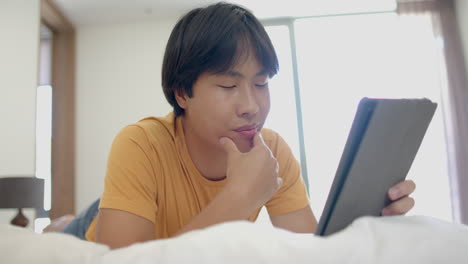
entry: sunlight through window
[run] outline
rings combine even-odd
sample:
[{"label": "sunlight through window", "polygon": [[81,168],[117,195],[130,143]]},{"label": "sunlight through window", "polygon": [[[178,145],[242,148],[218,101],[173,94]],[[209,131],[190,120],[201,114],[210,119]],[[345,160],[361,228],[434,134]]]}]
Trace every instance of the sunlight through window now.
[{"label": "sunlight through window", "polygon": [[[417,188],[413,196],[417,202],[410,214],[428,215],[452,221],[448,181],[447,158],[442,116],[440,67],[441,41],[434,37],[430,16],[418,16],[404,17],[391,13],[340,16],[300,19],[295,21],[295,27],[301,100],[311,204],[313,210],[318,220],[321,214],[343,150],[359,100],[363,97],[390,98],[428,98],[439,104],[436,112],[408,176],[416,182]],[[291,66],[291,58],[287,27],[266,27],[280,58],[280,74],[271,83],[272,108],[267,125],[283,135],[299,161],[299,146]]]},{"label": "sunlight through window", "polygon": [[51,136],[52,114],[52,86],[41,86],[37,88],[36,131],[36,177],[44,179],[44,208],[47,212],[51,207]]}]

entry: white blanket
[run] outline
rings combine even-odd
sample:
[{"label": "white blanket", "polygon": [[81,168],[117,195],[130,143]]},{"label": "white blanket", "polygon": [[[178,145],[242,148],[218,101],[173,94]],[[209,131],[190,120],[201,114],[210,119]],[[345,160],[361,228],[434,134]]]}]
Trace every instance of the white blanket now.
[{"label": "white blanket", "polygon": [[359,219],[346,229],[334,235],[324,238],[308,234],[297,234],[267,226],[245,222],[231,222],[192,232],[175,238],[142,243],[112,251],[108,247],[90,242],[82,241],[69,235],[56,233],[36,234],[31,231],[7,225],[0,225],[0,263],[51,264],[80,264],[93,263],[114,264],[127,263],[131,264],[146,263],[233,263],[239,264],[256,263],[378,263],[463,263],[468,264],[468,226],[458,225],[431,218],[414,216],[408,217],[397,216],[376,218],[368,217]]}]

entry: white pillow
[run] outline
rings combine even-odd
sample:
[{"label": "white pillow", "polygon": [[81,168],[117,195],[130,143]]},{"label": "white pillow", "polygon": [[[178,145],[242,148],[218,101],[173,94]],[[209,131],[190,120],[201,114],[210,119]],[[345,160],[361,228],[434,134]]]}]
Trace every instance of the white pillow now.
[{"label": "white pillow", "polygon": [[28,230],[0,224],[0,254],[2,263],[46,264],[103,263],[115,264],[124,263],[132,264],[145,263],[234,263],[238,264],[257,263],[373,263],[445,263],[468,263],[468,226],[458,225],[427,217],[412,217],[396,216],[394,217],[367,217],[359,219],[343,231],[328,237],[323,238],[308,234],[298,234],[264,225],[242,221],[226,223],[191,232],[175,238],[147,242],[112,251],[106,246],[80,240],[69,235],[57,233],[36,234]]},{"label": "white pillow", "polygon": [[60,233],[50,233],[38,234],[29,229],[26,229],[10,225],[0,225],[0,263],[5,264],[53,264],[57,263],[70,264],[78,264],[99,263],[100,258],[106,253],[110,252],[110,249],[106,246],[91,242],[81,240],[71,235]]},{"label": "white pillow", "polygon": [[409,217],[395,216],[393,217],[367,217],[359,219],[346,229],[331,236],[325,238],[307,234],[298,234],[279,229],[274,229],[270,226],[261,226],[247,222],[234,222],[222,224],[203,230],[194,231],[177,238],[149,242],[110,252],[103,257],[103,263],[231,263],[235,264],[258,263],[357,263],[361,264],[390,263],[419,263],[423,264],[432,263],[468,263],[468,227],[454,224],[426,217],[415,216]]}]

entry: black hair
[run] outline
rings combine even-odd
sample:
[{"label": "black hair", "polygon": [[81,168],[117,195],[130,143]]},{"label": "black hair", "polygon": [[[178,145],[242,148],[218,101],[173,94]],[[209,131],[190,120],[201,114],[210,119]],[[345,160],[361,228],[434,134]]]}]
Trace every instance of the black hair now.
[{"label": "black hair", "polygon": [[193,96],[192,87],[200,75],[205,72],[218,73],[227,72],[238,63],[239,59],[251,50],[255,53],[255,57],[271,78],[277,73],[279,68],[276,54],[270,39],[263,26],[257,18],[248,10],[240,6],[222,2],[202,8],[197,8],[184,15],[177,23],[172,31],[165,50],[162,69],[162,86],[166,98],[173,108],[176,116],[182,115],[185,111],[178,104],[175,97],[175,93],[182,95]]}]

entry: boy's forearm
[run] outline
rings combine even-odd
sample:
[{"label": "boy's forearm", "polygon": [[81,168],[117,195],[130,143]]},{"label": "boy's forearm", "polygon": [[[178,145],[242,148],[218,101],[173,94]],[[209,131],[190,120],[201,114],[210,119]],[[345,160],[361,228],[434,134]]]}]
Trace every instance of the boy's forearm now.
[{"label": "boy's forearm", "polygon": [[186,225],[175,235],[179,235],[193,230],[205,228],[220,223],[239,220],[246,220],[257,208],[256,203],[249,201],[247,197],[243,195],[240,195],[228,188],[224,188],[208,205],[208,206],[204,209]]}]

